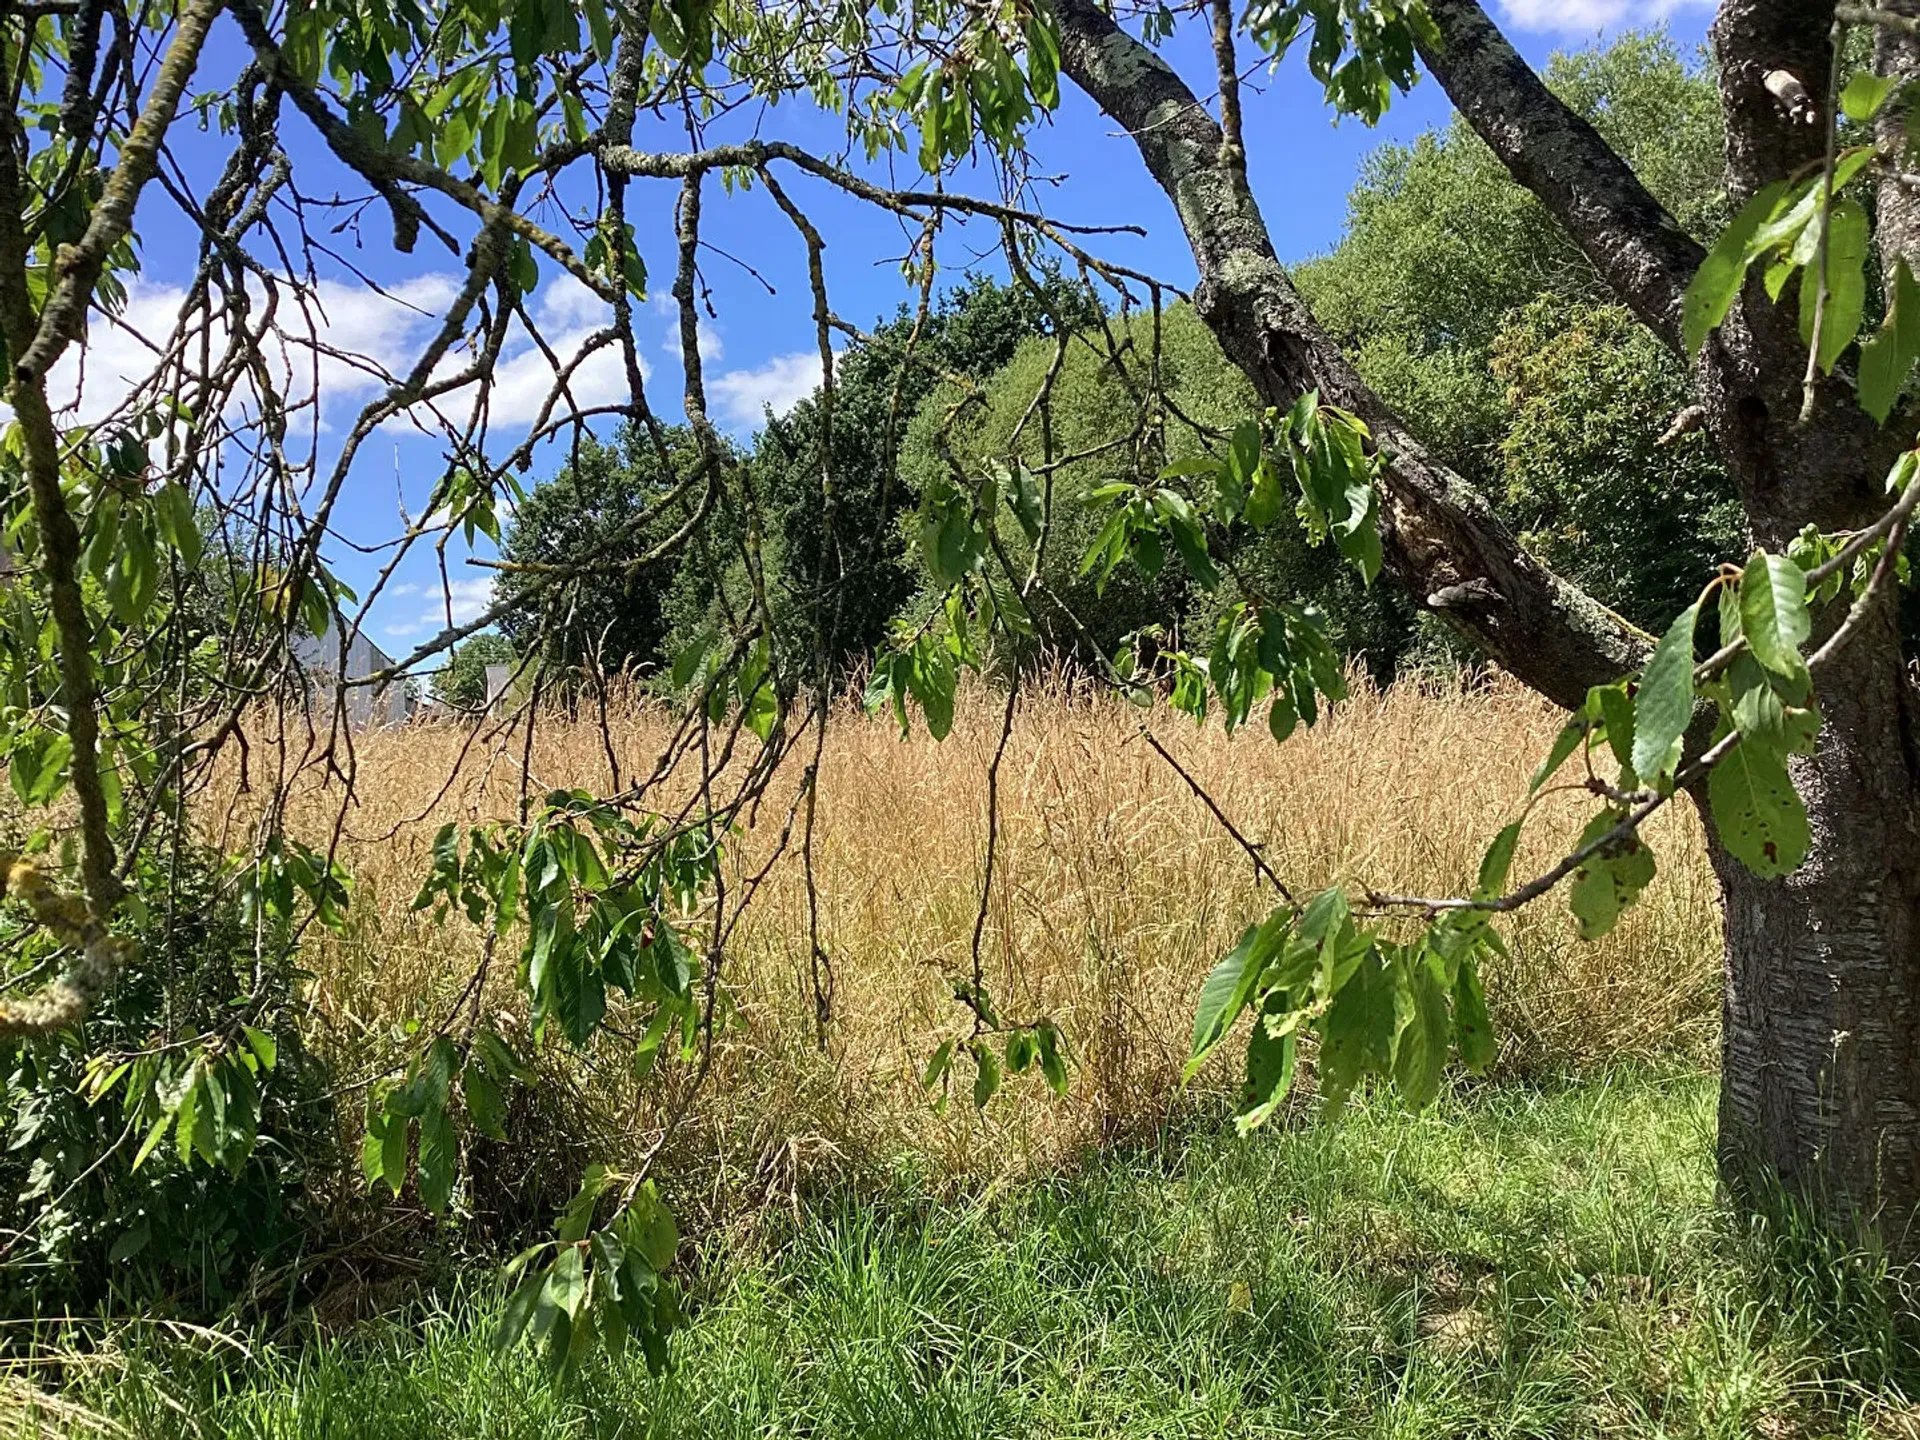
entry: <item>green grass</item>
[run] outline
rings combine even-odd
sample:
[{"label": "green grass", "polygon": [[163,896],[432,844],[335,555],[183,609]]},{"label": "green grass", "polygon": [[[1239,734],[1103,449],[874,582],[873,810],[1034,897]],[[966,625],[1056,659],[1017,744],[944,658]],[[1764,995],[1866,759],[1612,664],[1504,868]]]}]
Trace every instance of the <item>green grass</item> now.
[{"label": "green grass", "polygon": [[818,1436],[940,1440],[986,1437],[1310,1436],[1314,1437],[1918,1435],[1901,1393],[1916,1372],[1867,1258],[1743,1239],[1713,1202],[1711,1079],[1634,1072],[1547,1090],[1493,1087],[1451,1098],[1420,1118],[1389,1108],[1355,1110],[1341,1123],[1236,1140],[1210,1132],[1152,1152],[1102,1157],[1077,1174],[984,1197],[939,1201],[908,1180],[886,1196],[823,1202],[767,1254],[709,1258],[710,1285],[662,1380],[635,1363],[595,1368],[571,1390],[547,1387],[528,1358],[497,1359],[488,1351],[488,1287],[342,1340],[254,1346],[253,1359],[121,1333],[118,1359],[71,1368],[66,1395],[142,1434],[297,1437]]}]

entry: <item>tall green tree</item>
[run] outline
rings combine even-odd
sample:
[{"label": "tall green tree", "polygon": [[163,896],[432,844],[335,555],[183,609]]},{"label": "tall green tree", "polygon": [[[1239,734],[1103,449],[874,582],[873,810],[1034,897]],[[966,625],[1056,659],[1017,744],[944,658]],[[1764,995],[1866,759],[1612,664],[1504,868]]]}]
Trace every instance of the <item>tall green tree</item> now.
[{"label": "tall green tree", "polygon": [[630,670],[646,671],[659,667],[670,624],[667,602],[681,566],[673,554],[641,566],[618,560],[576,571],[558,590],[544,584],[554,566],[571,566],[611,535],[631,535],[627,554],[642,555],[687,519],[692,504],[661,505],[678,479],[676,466],[685,466],[698,452],[697,442],[686,426],[666,427],[660,445],[641,427],[624,423],[607,442],[585,433],[555,477],[534,487],[515,509],[499,547],[505,566],[495,584],[496,600],[512,603],[499,622],[510,648],[524,654],[537,650],[556,671],[592,665],[609,674]]},{"label": "tall green tree", "polygon": [[1061,324],[1077,327],[1091,322],[1096,312],[1090,292],[1052,268],[1042,270],[1032,286],[972,274],[934,297],[923,320],[904,305],[837,365],[830,444],[824,461],[834,479],[836,540],[820,500],[822,405],[818,390],[781,417],[771,417],[755,442],[751,470],[763,496],[777,549],[776,573],[793,644],[811,645],[814,626],[820,625],[832,661],[865,655],[881,641],[886,626],[913,593],[915,579],[903,520],[916,495],[899,477],[899,451],[911,420],[947,374],[982,381],[1011,360],[1022,343]]}]

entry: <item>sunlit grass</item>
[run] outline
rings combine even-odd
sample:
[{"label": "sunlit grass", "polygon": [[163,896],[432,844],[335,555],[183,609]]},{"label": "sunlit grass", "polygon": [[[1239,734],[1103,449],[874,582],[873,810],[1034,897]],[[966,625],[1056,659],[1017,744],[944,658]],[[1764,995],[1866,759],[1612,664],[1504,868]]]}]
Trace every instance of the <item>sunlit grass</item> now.
[{"label": "sunlit grass", "polygon": [[549,1387],[529,1357],[496,1358],[486,1338],[493,1293],[481,1282],[339,1338],[256,1341],[252,1358],[124,1331],[75,1376],[66,1394],[142,1436],[375,1437],[737,1436],[916,1437],[1439,1436],[1901,1436],[1915,1433],[1904,1390],[1917,1373],[1863,1255],[1781,1256],[1740,1235],[1715,1203],[1711,1161],[1713,1082],[1695,1074],[1618,1070],[1572,1084],[1481,1086],[1415,1118],[1388,1102],[1360,1107],[1340,1122],[1232,1141],[1210,1126],[1099,1156],[1073,1172],[938,1198],[906,1171],[879,1193],[825,1197],[745,1250],[707,1247],[692,1325],[676,1339],[672,1372],[655,1380],[637,1363],[596,1363],[573,1388]]}]

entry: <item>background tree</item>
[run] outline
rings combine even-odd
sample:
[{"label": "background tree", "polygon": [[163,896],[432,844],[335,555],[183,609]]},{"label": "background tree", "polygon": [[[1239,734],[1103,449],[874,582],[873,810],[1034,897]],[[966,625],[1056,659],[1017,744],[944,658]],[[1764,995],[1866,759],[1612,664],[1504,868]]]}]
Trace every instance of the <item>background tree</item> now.
[{"label": "background tree", "polygon": [[[571,565],[611,535],[630,534],[642,542],[657,542],[686,519],[686,510],[659,505],[676,481],[677,470],[698,454],[698,443],[686,427],[669,427],[665,433],[665,460],[647,435],[627,423],[607,443],[585,433],[555,477],[534,487],[516,508],[502,538],[501,557],[510,567],[496,580],[496,602],[508,605],[499,622],[505,639],[522,653],[537,649],[557,671],[591,664],[610,674],[631,669],[645,671],[658,667],[669,625],[666,603],[680,566],[671,556],[639,569],[612,564],[577,576],[561,595],[550,595],[528,581],[542,566]],[[456,654],[454,673],[462,675],[460,657],[476,643],[472,640]]]},{"label": "background tree", "polygon": [[[907,490],[916,499],[942,482],[956,463],[967,474],[1018,461],[1038,468],[1048,445],[1067,459],[1054,471],[1052,537],[1042,570],[1046,585],[1036,593],[1035,618],[1054,651],[1088,664],[1115,653],[1131,634],[1155,626],[1179,636],[1208,634],[1224,609],[1241,600],[1240,585],[1312,600],[1327,613],[1330,638],[1341,652],[1363,659],[1378,676],[1390,675],[1415,642],[1413,612],[1397,594],[1365,588],[1336,554],[1308,542],[1303,526],[1290,510],[1260,535],[1237,537],[1228,586],[1215,596],[1196,588],[1176,560],[1149,574],[1130,566],[1101,579],[1085,572],[1082,564],[1105,519],[1092,495],[1103,485],[1149,481],[1165,466],[1222,453],[1236,425],[1257,407],[1248,384],[1188,304],[1174,304],[1160,317],[1157,356],[1167,409],[1154,426],[1144,426],[1133,381],[1107,362],[1106,337],[1144,352],[1153,344],[1154,317],[1137,314],[1102,331],[1077,331],[1049,387],[1047,434],[1028,415],[1053,363],[1057,346],[1051,338],[1033,337],[982,384],[964,389],[950,381],[929,392],[907,428],[899,469]],[[923,562],[917,594],[902,617],[913,628],[940,605],[945,588]],[[1018,569],[1032,560],[1033,543],[1014,532],[1004,542]],[[1084,635],[1066,620],[1056,597],[1085,625]]]},{"label": "background tree", "polygon": [[810,650],[816,621],[824,627],[827,650],[836,663],[871,653],[913,591],[915,578],[902,517],[912,509],[916,495],[898,476],[898,453],[909,423],[944,374],[982,380],[1004,366],[1028,337],[1047,334],[1056,323],[1089,324],[1097,310],[1088,286],[1068,280],[1056,266],[1040,270],[1036,289],[973,274],[934,297],[923,319],[903,306],[837,366],[829,463],[835,479],[837,525],[845,541],[845,580],[833,580],[826,515],[819,497],[823,419],[818,390],[783,416],[772,416],[756,438],[750,469],[765,499],[775,549],[770,564],[782,597],[781,615],[794,645]]}]

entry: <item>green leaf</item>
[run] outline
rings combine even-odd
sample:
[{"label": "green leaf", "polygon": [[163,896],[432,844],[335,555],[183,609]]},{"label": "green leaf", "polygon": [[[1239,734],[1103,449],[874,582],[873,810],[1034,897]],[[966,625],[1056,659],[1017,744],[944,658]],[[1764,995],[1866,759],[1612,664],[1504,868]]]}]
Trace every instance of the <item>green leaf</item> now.
[{"label": "green leaf", "polygon": [[249,1046],[261,1065],[268,1070],[274,1069],[277,1061],[277,1043],[271,1034],[251,1026],[243,1026],[242,1029]]},{"label": "green leaf", "polygon": [[[1655,873],[1654,855],[1632,832],[1595,853],[1574,871],[1569,899],[1582,938],[1592,940],[1607,934]],[[1611,808],[1593,818],[1583,832],[1578,843],[1581,849],[1617,827],[1623,816]]]},{"label": "green leaf", "polygon": [[1417,949],[1406,958],[1407,976],[1413,1011],[1397,1037],[1394,1059],[1394,1081],[1403,1098],[1415,1111],[1425,1109],[1437,1096],[1441,1077],[1453,1037],[1453,1023],[1445,992],[1426,953]]},{"label": "green leaf", "polygon": [[1697,602],[1675,619],[1655,650],[1640,679],[1634,702],[1634,734],[1631,756],[1632,768],[1645,782],[1664,788],[1670,787],[1681,756],[1684,732],[1690,722],[1694,703],[1693,658],[1694,636],[1701,605]]},{"label": "green leaf", "polygon": [[1267,529],[1282,512],[1284,495],[1280,475],[1270,456],[1263,455],[1255,469],[1243,515],[1247,523],[1257,531]]},{"label": "green leaf", "polygon": [[1253,488],[1262,453],[1260,425],[1249,419],[1237,425],[1230,439],[1225,462],[1216,469],[1216,511],[1223,523],[1229,523],[1240,516],[1246,505]]},{"label": "green leaf", "polygon": [[1739,587],[1739,610],[1742,632],[1754,657],[1766,668],[1785,678],[1796,680],[1804,676],[1807,669],[1799,648],[1808,638],[1811,627],[1806,605],[1804,572],[1789,557],[1756,550],[1743,573]]},{"label": "green leaf", "polygon": [[428,1110],[419,1119],[418,1188],[421,1201],[434,1213],[443,1213],[449,1204],[457,1166],[457,1147],[452,1126],[444,1110]]},{"label": "green leaf", "polygon": [[[370,1103],[367,1111],[366,1124],[361,1150],[362,1173],[370,1187],[386,1177],[387,1131],[390,1121],[384,1110]],[[401,1155],[401,1164],[404,1169],[404,1149]],[[390,1189],[397,1190],[397,1184],[390,1183]]]},{"label": "green leaf", "polygon": [[924,1070],[921,1081],[923,1088],[930,1091],[942,1083],[950,1070],[956,1042],[950,1037],[936,1049]]},{"label": "green leaf", "polygon": [[1572,753],[1579,747],[1591,730],[1591,722],[1585,713],[1575,713],[1565,724],[1557,735],[1549,754],[1532,776],[1529,783],[1529,794],[1537,793]]},{"label": "green leaf", "polygon": [[1279,911],[1261,924],[1248,926],[1235,947],[1214,967],[1203,984],[1196,1012],[1189,1059],[1183,1070],[1183,1080],[1190,1080],[1228,1031],[1249,1002],[1263,970],[1284,937],[1285,918]]},{"label": "green leaf", "polygon": [[977,1068],[972,1092],[972,1096],[976,1109],[983,1110],[1000,1087],[1002,1076],[1001,1064],[995,1054],[984,1042],[976,1041],[969,1047]]},{"label": "green leaf", "polygon": [[[1276,990],[1267,1000],[1251,1029],[1247,1060],[1247,1079],[1241,1105],[1235,1117],[1236,1130],[1243,1135],[1265,1123],[1284,1099],[1290,1087],[1296,1067],[1297,1038],[1296,1025],[1283,1024],[1286,1011],[1286,996]],[[1281,1025],[1281,1034],[1273,1034],[1275,1024]]]},{"label": "green leaf", "polygon": [[1474,898],[1484,900],[1495,899],[1504,891],[1523,823],[1517,820],[1510,823],[1500,831],[1484,856],[1479,869]]},{"label": "green leaf", "polygon": [[1857,388],[1859,403],[1878,422],[1883,424],[1904,385],[1916,359],[1920,359],[1920,291],[1903,256],[1895,258],[1893,283],[1888,287],[1888,308],[1881,327],[1863,344],[1859,358]]},{"label": "green leaf", "polygon": [[503,1140],[507,1138],[505,1130],[506,1106],[500,1082],[482,1065],[470,1059],[462,1075],[462,1091],[468,1118],[476,1130],[492,1139]]},{"label": "green leaf", "polygon": [[1869,71],[1858,71],[1850,77],[1843,88],[1839,97],[1842,111],[1850,119],[1860,124],[1870,121],[1899,82],[1896,77],[1879,75]]},{"label": "green leaf", "polygon": [[653,1183],[649,1181],[642,1188],[630,1208],[627,1243],[638,1251],[655,1272],[664,1272],[672,1262],[679,1243],[679,1235],[673,1214],[661,1200]]},{"label": "green leaf", "polygon": [[107,1258],[110,1265],[117,1264],[132,1258],[145,1249],[151,1239],[151,1222],[143,1217],[135,1224],[121,1233],[110,1248]]},{"label": "green leaf", "polygon": [[1806,859],[1811,843],[1808,814],[1787,772],[1783,757],[1759,744],[1743,741],[1713,767],[1708,777],[1709,802],[1720,841],[1733,856],[1759,877],[1774,878],[1792,872]]},{"label": "green leaf", "polygon": [[1320,1025],[1320,1093],[1327,1107],[1337,1112],[1364,1073],[1385,1073],[1391,1064],[1398,1015],[1396,1005],[1397,984],[1375,948],[1369,947],[1339,990]]},{"label": "green leaf", "polygon": [[1283,742],[1288,739],[1297,727],[1300,717],[1290,694],[1284,689],[1276,688],[1268,713],[1268,723],[1271,736],[1277,742]]},{"label": "green leaf", "polygon": [[[1835,203],[1829,215],[1826,251],[1827,298],[1820,319],[1817,358],[1822,371],[1830,374],[1837,360],[1857,335],[1863,316],[1866,293],[1865,264],[1871,244],[1871,224],[1862,205],[1847,198]],[[1803,271],[1800,283],[1802,339],[1810,345],[1814,343],[1813,326],[1819,291],[1814,270]]]},{"label": "green leaf", "polygon": [[1025,463],[1016,462],[1008,469],[1006,479],[1006,492],[1009,505],[1029,542],[1037,542],[1043,523],[1043,495],[1041,487]]},{"label": "green leaf", "polygon": [[578,1243],[564,1246],[547,1274],[544,1295],[545,1300],[570,1317],[577,1316],[587,1294],[587,1284],[584,1267],[584,1251]]},{"label": "green leaf", "polygon": [[403,1118],[390,1112],[384,1116],[381,1174],[391,1193],[397,1196],[406,1179],[409,1123]]},{"label": "green leaf", "polygon": [[603,62],[610,62],[613,58],[613,31],[605,0],[582,0],[581,7],[586,19],[594,51]]},{"label": "green leaf", "polygon": [[1618,682],[1595,688],[1590,694],[1598,703],[1609,746],[1622,770],[1621,781],[1623,786],[1631,787],[1637,778],[1633,764],[1635,719],[1633,702],[1625,682]]},{"label": "green leaf", "polygon": [[1464,1063],[1474,1074],[1484,1073],[1494,1061],[1497,1051],[1486,1001],[1475,962],[1470,955],[1461,959],[1455,978],[1454,993],[1454,1012],[1457,1043]]},{"label": "green leaf", "polygon": [[1696,355],[1709,333],[1723,322],[1742,286],[1753,255],[1750,246],[1762,224],[1771,219],[1790,189],[1787,181],[1772,182],[1753,196],[1721,235],[1696,272],[1683,297],[1683,337],[1688,356]]},{"label": "green leaf", "polygon": [[1050,1021],[1043,1021],[1036,1029],[1039,1052],[1039,1060],[1043,1076],[1056,1097],[1064,1097],[1068,1091],[1069,1079],[1057,1027]]},{"label": "green leaf", "polygon": [[493,1337],[495,1350],[504,1351],[518,1343],[536,1309],[544,1298],[548,1278],[545,1272],[534,1272],[522,1280],[509,1297]]}]

